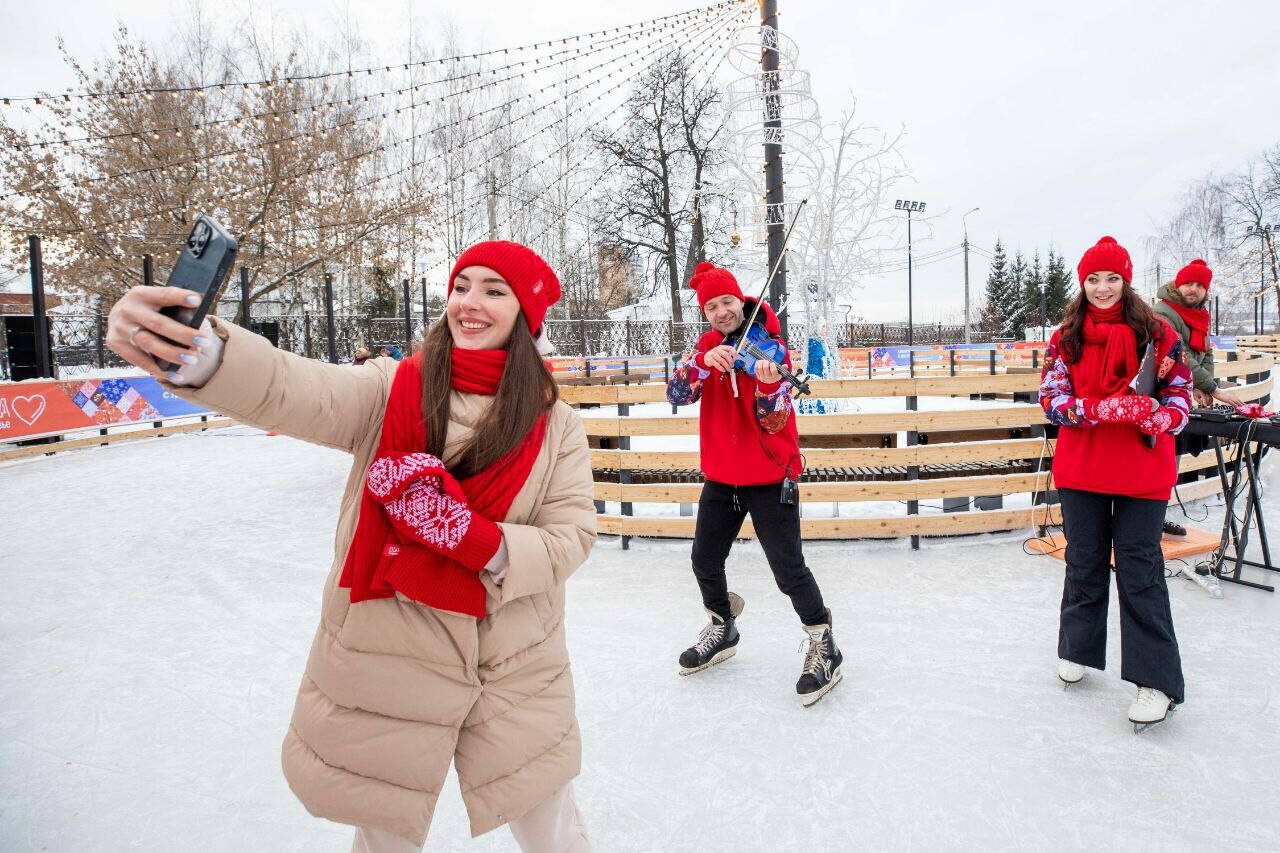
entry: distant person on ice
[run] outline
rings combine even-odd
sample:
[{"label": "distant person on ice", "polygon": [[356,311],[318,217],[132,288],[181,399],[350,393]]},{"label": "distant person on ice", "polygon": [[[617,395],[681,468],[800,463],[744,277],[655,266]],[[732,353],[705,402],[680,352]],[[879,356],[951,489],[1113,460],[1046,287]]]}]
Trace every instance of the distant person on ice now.
[{"label": "distant person on ice", "polygon": [[[1059,492],[1067,546],[1064,590],[1061,604],[1058,676],[1069,686],[1083,679],[1086,667],[1104,670],[1112,551],[1120,606],[1121,678],[1138,686],[1128,717],[1137,726],[1163,721],[1169,709],[1184,700],[1184,682],[1168,597],[1160,541],[1169,496],[1177,476],[1173,437],[1187,424],[1192,375],[1182,359],[1182,342],[1166,321],[1159,319],[1131,287],[1132,265],[1128,252],[1111,237],[1104,237],[1085,253],[1077,268],[1082,292],[1067,305],[1061,328],[1054,332],[1046,352],[1039,398],[1048,420],[1060,427],[1053,463],[1053,480]],[[1157,378],[1155,398],[1133,394],[1129,384],[1139,371],[1141,353],[1149,341],[1154,344]],[[1155,448],[1148,448],[1142,436],[1157,436]]]},{"label": "distant person on ice", "polygon": [[[700,672],[733,656],[740,638],[736,620],[744,602],[728,590],[724,563],[748,513],[780,590],[789,597],[807,635],[808,645],[796,690],[804,706],[816,702],[841,680],[842,655],[832,634],[832,617],[802,552],[798,498],[794,487],[802,468],[790,382],[784,381],[775,364],[763,359],[756,363],[754,377],[733,370],[734,352],[724,341],[742,331],[755,300],[745,298],[733,274],[704,261],[690,278],[700,306],[712,327],[678,365],[668,383],[667,398],[672,405],[686,405],[702,400],[699,419],[701,464],[706,480],[699,503],[692,553],[693,570],[710,620],[695,644],[678,657],[682,675]],[[780,335],[780,323],[768,304],[761,304],[756,320],[774,338]]]},{"label": "distant person on ice", "polygon": [[[1210,407],[1215,400],[1231,406],[1240,406],[1244,401],[1220,387],[1215,377],[1213,350],[1209,338],[1210,316],[1206,306],[1213,273],[1204,260],[1196,258],[1178,272],[1173,283],[1162,286],[1156,295],[1160,298],[1154,309],[1156,314],[1170,324],[1182,342],[1183,359],[1191,371],[1193,384],[1192,401],[1198,407]],[[1179,435],[1176,444],[1177,453],[1197,453],[1204,445],[1202,437]],[[1184,538],[1188,534],[1184,526],[1172,520],[1165,520],[1164,535],[1175,538]]]},{"label": "distant person on ice", "polygon": [[[170,287],[134,287],[111,311],[109,343],[126,360],[167,380],[165,388],[242,421],[347,452],[355,457],[340,508],[334,557],[324,589],[322,614],[282,752],[289,786],[311,813],[357,827],[353,852],[404,853],[422,848],[451,761],[456,768],[474,836],[508,824],[521,850],[580,853],[590,849],[570,783],[581,771],[581,743],[564,629],[565,581],[586,558],[596,538],[592,473],[583,424],[558,391],[535,343],[548,308],[560,298],[559,280],[539,255],[519,244],[491,240],[464,251],[450,275],[445,316],[429,328],[419,353],[401,362],[380,358],[360,367],[328,365],[276,349],[265,339],[218,320],[193,331],[158,313],[163,306],[182,304],[190,292]],[[152,356],[185,364],[177,374],[160,373]],[[172,347],[160,334],[190,346]]]}]

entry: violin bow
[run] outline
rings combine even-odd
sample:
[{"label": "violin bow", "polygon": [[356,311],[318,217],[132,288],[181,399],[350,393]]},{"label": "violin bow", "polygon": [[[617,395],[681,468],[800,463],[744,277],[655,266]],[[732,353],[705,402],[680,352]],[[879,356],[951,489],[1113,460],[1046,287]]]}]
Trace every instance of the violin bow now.
[{"label": "violin bow", "polygon": [[[756,300],[755,308],[747,319],[744,328],[749,328],[754,321],[764,301],[764,296],[776,276],[785,257],[789,241],[800,214],[809,199],[804,198],[799,203],[784,237],[783,245],[773,268]],[[735,348],[735,353],[740,353],[746,340],[747,335],[743,334]]]}]

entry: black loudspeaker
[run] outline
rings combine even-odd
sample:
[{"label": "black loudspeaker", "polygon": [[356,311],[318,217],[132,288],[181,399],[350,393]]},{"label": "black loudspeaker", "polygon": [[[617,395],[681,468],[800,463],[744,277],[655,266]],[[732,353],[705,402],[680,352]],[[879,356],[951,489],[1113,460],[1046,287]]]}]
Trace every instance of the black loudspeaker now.
[{"label": "black loudspeaker", "polygon": [[[11,381],[20,381],[36,378],[54,378],[41,376],[38,365],[35,331],[35,321],[33,315],[0,315],[0,321],[4,322],[9,376]],[[46,332],[49,336],[49,351],[52,352],[51,325],[46,317]]]},{"label": "black loudspeaker", "polygon": [[251,320],[249,328],[253,333],[260,335],[268,339],[272,345],[278,348],[279,344],[279,336],[280,330],[278,321],[268,320]]}]

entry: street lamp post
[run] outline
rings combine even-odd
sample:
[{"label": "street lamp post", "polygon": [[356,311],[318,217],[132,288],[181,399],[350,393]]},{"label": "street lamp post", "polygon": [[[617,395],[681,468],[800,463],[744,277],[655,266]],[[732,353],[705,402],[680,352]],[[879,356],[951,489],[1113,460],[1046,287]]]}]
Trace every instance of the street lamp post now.
[{"label": "street lamp post", "polygon": [[1258,236],[1260,240],[1259,248],[1260,262],[1260,286],[1258,296],[1255,300],[1255,334],[1262,334],[1265,330],[1265,310],[1266,298],[1265,294],[1266,246],[1268,240],[1280,233],[1280,227],[1264,223],[1247,226],[1246,236]]},{"label": "street lamp post", "polygon": [[972,213],[979,211],[979,206],[967,211],[962,217],[962,226],[964,230],[964,239],[963,243],[964,253],[964,341],[966,345],[971,344],[970,311],[969,249],[966,218]]},{"label": "street lamp post", "polygon": [[908,238],[908,311],[907,346],[913,346],[913,314],[912,251],[911,216],[912,212],[923,212],[926,206],[925,202],[897,199],[895,203],[895,210],[903,210],[907,212]]}]

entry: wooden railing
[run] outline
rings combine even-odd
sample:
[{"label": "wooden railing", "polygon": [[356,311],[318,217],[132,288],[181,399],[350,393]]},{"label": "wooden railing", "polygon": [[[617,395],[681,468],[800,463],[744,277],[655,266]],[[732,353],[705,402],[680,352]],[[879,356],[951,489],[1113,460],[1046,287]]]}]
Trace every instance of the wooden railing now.
[{"label": "wooden railing", "polygon": [[[999,531],[1060,522],[1050,471],[1054,446],[1040,408],[1033,403],[1039,384],[1038,371],[1000,372],[924,372],[920,375],[812,381],[813,397],[831,400],[903,399],[904,411],[797,415],[807,474],[801,484],[802,511],[805,505],[905,501],[909,505],[899,514],[859,514],[801,518],[804,536],[819,539],[916,537]],[[559,391],[563,400],[580,408],[590,444],[600,531],[612,535],[689,538],[696,523],[691,513],[701,490],[700,458],[697,450],[631,449],[632,438],[676,437],[692,448],[698,429],[697,417],[656,415],[666,407],[632,415],[632,406],[667,402],[660,358],[629,359],[624,366],[599,367],[594,380],[583,384],[584,376],[568,376]],[[0,448],[0,462],[61,451],[231,425],[229,418],[70,434],[55,443]],[[1219,353],[1218,378],[1236,383],[1235,393],[1246,401],[1266,399],[1272,391],[1272,357],[1257,352]],[[1180,472],[1199,477],[1178,487],[1182,501],[1204,497],[1220,491],[1213,453],[1180,459]],[[961,397],[985,402],[958,409],[915,411],[920,398]],[[941,499],[948,512],[921,515],[918,502]],[[1006,498],[1028,506],[1004,508]],[[754,535],[749,523],[742,535]]]},{"label": "wooden railing", "polygon": [[[802,531],[806,537],[819,539],[916,537],[999,531],[1060,523],[1050,469],[1055,441],[1045,436],[1046,421],[1038,404],[1019,402],[930,411],[912,411],[919,398],[944,397],[1035,399],[1039,373],[1017,372],[992,375],[965,373],[911,377],[812,381],[813,396],[826,399],[904,398],[907,411],[796,416],[808,475],[801,483]],[[697,450],[642,450],[630,448],[632,438],[697,436],[697,417],[630,414],[632,405],[665,402],[665,385],[659,381],[626,385],[592,385],[561,387],[562,399],[586,408],[582,414],[589,439],[601,533],[629,536],[692,538],[696,521],[690,514],[702,488]],[[1246,401],[1265,399],[1272,391],[1272,358],[1258,354],[1231,355],[1216,365],[1218,378],[1238,383],[1233,392]],[[1187,501],[1220,491],[1213,453],[1180,459],[1180,473],[1197,475],[1196,481],[1179,485],[1177,497]],[[908,501],[904,512],[892,515],[803,517],[803,505]],[[916,502],[943,499],[942,514],[919,514]],[[1028,506],[1005,509],[1004,500],[1013,499]],[[617,414],[596,414],[598,407],[617,407]],[[868,436],[877,440],[876,446],[861,446]],[[754,535],[748,523],[742,535]]]}]

